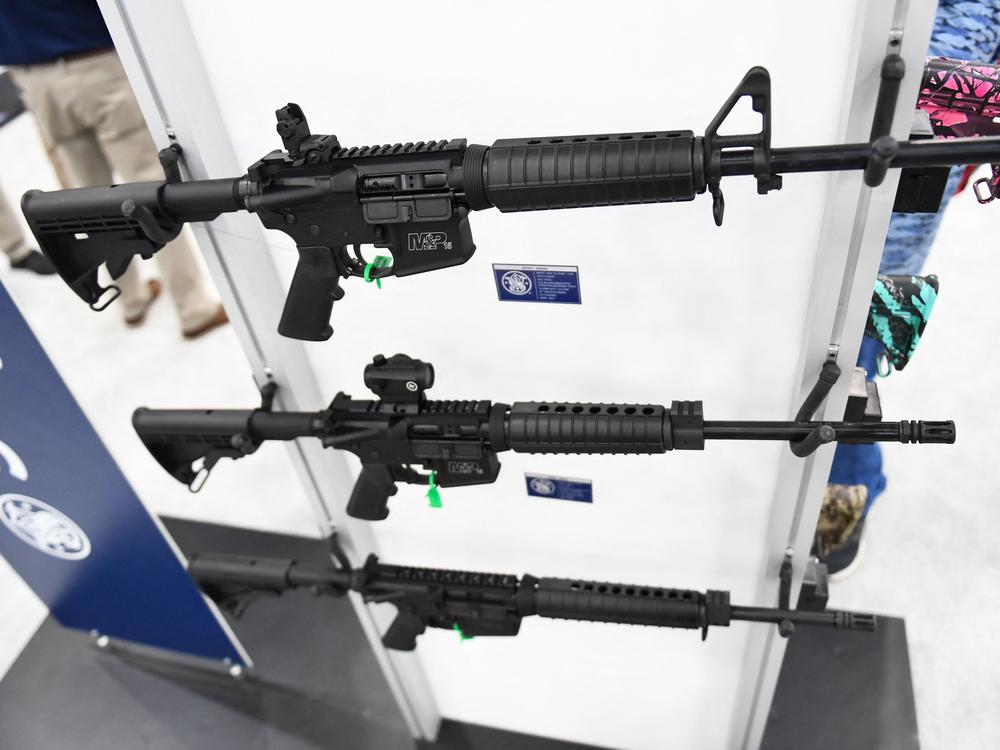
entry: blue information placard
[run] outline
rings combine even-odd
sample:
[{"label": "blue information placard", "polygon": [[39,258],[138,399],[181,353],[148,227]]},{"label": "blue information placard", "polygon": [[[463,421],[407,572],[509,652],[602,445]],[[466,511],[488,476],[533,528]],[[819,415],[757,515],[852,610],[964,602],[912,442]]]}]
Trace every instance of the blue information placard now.
[{"label": "blue information placard", "polygon": [[493,264],[493,270],[499,301],[534,302],[566,304],[582,304],[578,266],[554,266]]},{"label": "blue information placard", "polygon": [[131,488],[7,293],[0,283],[0,547],[0,552],[48,607],[56,619],[65,626],[202,657],[247,664],[245,655],[216,611],[206,601],[190,578],[174,548]]},{"label": "blue information placard", "polygon": [[525,473],[525,477],[528,495],[532,496],[589,503],[593,502],[592,484],[591,480],[575,479],[545,475]]}]

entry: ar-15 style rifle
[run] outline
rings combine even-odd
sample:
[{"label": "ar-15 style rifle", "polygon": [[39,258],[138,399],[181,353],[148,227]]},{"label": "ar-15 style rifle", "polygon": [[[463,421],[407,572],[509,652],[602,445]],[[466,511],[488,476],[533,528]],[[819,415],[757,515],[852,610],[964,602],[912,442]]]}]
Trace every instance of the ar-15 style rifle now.
[{"label": "ar-15 style rifle", "polygon": [[[399,354],[389,358],[379,355],[364,370],[364,381],[380,400],[356,400],[340,392],[327,409],[317,412],[272,412],[273,385],[266,390],[264,407],[253,410],[159,410],[140,408],[133,413],[133,425],[149,451],[170,474],[197,491],[217,461],[225,457],[237,459],[254,452],[263,441],[316,437],[324,446],[347,450],[360,457],[363,466],[346,509],[351,516],[376,521],[388,516],[387,500],[397,492],[396,482],[445,487],[492,483],[499,474],[498,452],[586,454],[657,454],[672,450],[703,450],[706,440],[789,440],[796,455],[805,456],[831,441],[852,442],[953,443],[955,438],[954,422],[882,422],[876,395],[868,394],[854,422],[807,421],[840,372],[832,362],[823,372],[827,386],[821,395],[811,395],[796,422],[704,421],[701,401],[674,401],[669,409],[661,405],[545,402],[517,402],[510,406],[488,401],[430,401],[423,392],[434,383],[434,369],[430,364]],[[412,466],[423,466],[431,474],[420,474]]]},{"label": "ar-15 style rifle", "polygon": [[[903,59],[891,54],[885,61],[870,143],[771,149],[770,74],[759,66],[750,70],[701,136],[682,130],[498,140],[490,147],[452,140],[347,148],[333,135],[312,135],[301,108],[292,103],[276,112],[284,149],[268,153],[241,177],[181,182],[178,161],[180,147],[175,144],[161,153],[167,180],[52,192],[28,191],[21,204],[39,246],[73,290],[94,309],[103,309],[115,298],[98,282],[97,269],[105,262],[113,278],[120,277],[135,254],[148,258],[176,236],[187,221],[210,221],[224,213],[246,210],[256,213],[265,227],[286,232],[298,245],[299,259],[278,328],[282,335],[303,340],[325,340],[333,333],[329,323],[333,302],[343,297],[340,278],[405,276],[465,263],[474,253],[468,213],[496,206],[501,212],[688,201],[707,190],[712,194],[715,223],[722,225],[724,206],[721,181],[726,176],[754,175],[760,195],[781,188],[783,173],[863,169],[867,185],[880,185],[888,169],[942,166],[1000,160],[1000,138],[898,143],[887,135],[903,70]],[[741,98],[748,96],[763,122],[758,133],[719,135],[720,126]],[[369,262],[360,251],[363,244],[390,251]]]},{"label": "ar-15 style rifle", "polygon": [[279,594],[290,589],[307,588],[317,594],[338,596],[355,590],[368,602],[394,604],[398,613],[382,640],[387,649],[414,650],[417,637],[429,627],[456,630],[463,638],[477,636],[517,636],[522,618],[528,616],[702,630],[703,641],[710,626],[729,626],[732,621],[776,623],[782,636],[790,635],[796,625],[811,625],[872,632],[878,627],[875,615],[837,611],[817,611],[789,608],[785,594],[779,608],[730,605],[730,592],[709,590],[705,592],[571,579],[547,578],[400,566],[382,563],[372,554],[361,570],[303,563],[293,560],[198,552],[189,561],[189,572],[209,596],[239,616],[253,596],[262,593]]}]

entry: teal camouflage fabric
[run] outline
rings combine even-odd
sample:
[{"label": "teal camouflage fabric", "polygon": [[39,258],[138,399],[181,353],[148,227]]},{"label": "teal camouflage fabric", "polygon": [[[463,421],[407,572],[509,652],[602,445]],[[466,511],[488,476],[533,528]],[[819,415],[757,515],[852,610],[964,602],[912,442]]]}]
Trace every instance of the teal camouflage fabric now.
[{"label": "teal camouflage fabric", "polygon": [[894,369],[901,370],[906,366],[920,342],[938,294],[939,282],[937,276],[887,275],[879,274],[870,306],[865,335],[878,340],[885,348],[886,354]]}]

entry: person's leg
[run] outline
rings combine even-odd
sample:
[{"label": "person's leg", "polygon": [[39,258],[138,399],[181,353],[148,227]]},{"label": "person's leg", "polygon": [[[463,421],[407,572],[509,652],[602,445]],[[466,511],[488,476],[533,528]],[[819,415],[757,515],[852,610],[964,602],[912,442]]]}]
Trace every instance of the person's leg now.
[{"label": "person's leg", "polygon": [[952,58],[969,61],[993,62],[1000,42],[1000,0],[939,0],[928,51],[928,56]]},{"label": "person's leg", "polygon": [[[87,93],[86,115],[91,122],[101,149],[109,162],[125,181],[163,180],[164,176],[155,147],[117,56],[109,54],[81,61],[78,70],[81,85]],[[208,324],[224,322],[225,318],[218,301],[209,295],[192,243],[183,234],[154,255],[174,302],[184,332],[190,334]]]},{"label": "person's leg", "polygon": [[25,238],[13,208],[0,188],[0,250],[14,263],[21,261],[30,253],[31,247],[25,242]]},{"label": "person's leg", "polygon": [[19,223],[16,209],[10,203],[4,193],[0,189],[0,249],[9,259],[11,269],[30,272],[44,276],[56,274],[56,270],[52,263],[39,251],[26,242],[25,236]]}]

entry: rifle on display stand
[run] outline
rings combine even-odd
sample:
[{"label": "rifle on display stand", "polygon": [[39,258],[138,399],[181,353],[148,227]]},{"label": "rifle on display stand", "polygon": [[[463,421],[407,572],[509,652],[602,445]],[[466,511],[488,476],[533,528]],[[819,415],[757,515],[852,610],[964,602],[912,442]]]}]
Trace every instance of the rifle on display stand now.
[{"label": "rifle on display stand", "polygon": [[387,500],[397,492],[396,483],[427,484],[432,505],[438,500],[437,488],[492,483],[498,476],[500,451],[549,454],[659,454],[674,450],[704,450],[706,440],[751,440],[788,441],[794,454],[803,458],[829,442],[860,443],[883,441],[907,443],[954,443],[955,423],[918,421],[883,422],[876,386],[855,375],[846,421],[811,421],[811,417],[839,377],[840,369],[830,361],[794,421],[705,421],[701,401],[674,401],[669,408],[661,405],[551,402],[516,402],[510,405],[482,400],[429,401],[424,393],[434,382],[434,366],[402,354],[387,358],[379,354],[364,370],[364,382],[379,399],[356,400],[344,393],[337,394],[328,408],[317,412],[272,412],[275,385],[265,386],[262,408],[251,410],[168,410],[141,408],[134,411],[133,426],[150,453],[170,474],[197,492],[220,458],[239,459],[254,452],[264,441],[319,438],[324,446],[350,451],[359,457],[363,465],[346,509],[352,517],[378,521],[388,516]]},{"label": "rifle on display stand", "polygon": [[[278,328],[281,335],[304,340],[325,340],[333,334],[329,321],[334,302],[342,297],[341,279],[359,276],[367,281],[426,272],[465,263],[475,251],[468,214],[494,207],[504,212],[688,201],[707,191],[712,195],[715,224],[722,225],[725,205],[720,182],[726,177],[753,175],[760,195],[781,188],[784,173],[863,170],[867,186],[881,185],[889,168],[920,169],[1000,160],[1000,137],[898,142],[888,134],[905,65],[899,55],[889,55],[884,63],[870,142],[772,149],[770,79],[767,69],[755,66],[745,76],[700,137],[687,129],[497,140],[490,146],[468,144],[464,139],[344,148],[334,135],[313,135],[301,109],[293,103],[277,110],[277,129],[283,144],[235,178],[181,181],[179,166],[180,147],[175,143],[161,153],[167,180],[49,192],[28,191],[21,206],[39,246],[73,290],[94,309],[104,309],[118,292],[98,282],[98,268],[105,263],[113,278],[121,276],[134,256],[150,257],[178,234],[186,222],[212,221],[221,214],[245,210],[256,214],[265,227],[287,233],[298,245],[299,259]],[[738,101],[747,96],[761,118],[760,132],[720,136],[718,131]],[[390,252],[368,260],[360,249],[367,244]]]},{"label": "rifle on display stand", "polygon": [[381,562],[371,554],[362,568],[353,570],[332,537],[334,556],[341,565],[304,563],[291,559],[196,552],[189,561],[189,572],[205,593],[239,618],[257,596],[307,588],[316,595],[341,596],[350,591],[358,592],[367,603],[391,603],[398,612],[382,639],[386,648],[408,651],[416,648],[416,639],[429,627],[456,631],[462,640],[478,636],[515,636],[519,631],[523,616],[701,630],[703,641],[710,627],[727,627],[734,621],[775,623],[784,638],[792,634],[798,624],[875,633],[878,621],[875,615],[824,609],[826,600],[819,599],[819,608],[791,608],[784,577],[778,608],[731,605],[729,591],[710,590],[706,592],[575,579],[547,578],[393,565]]}]

